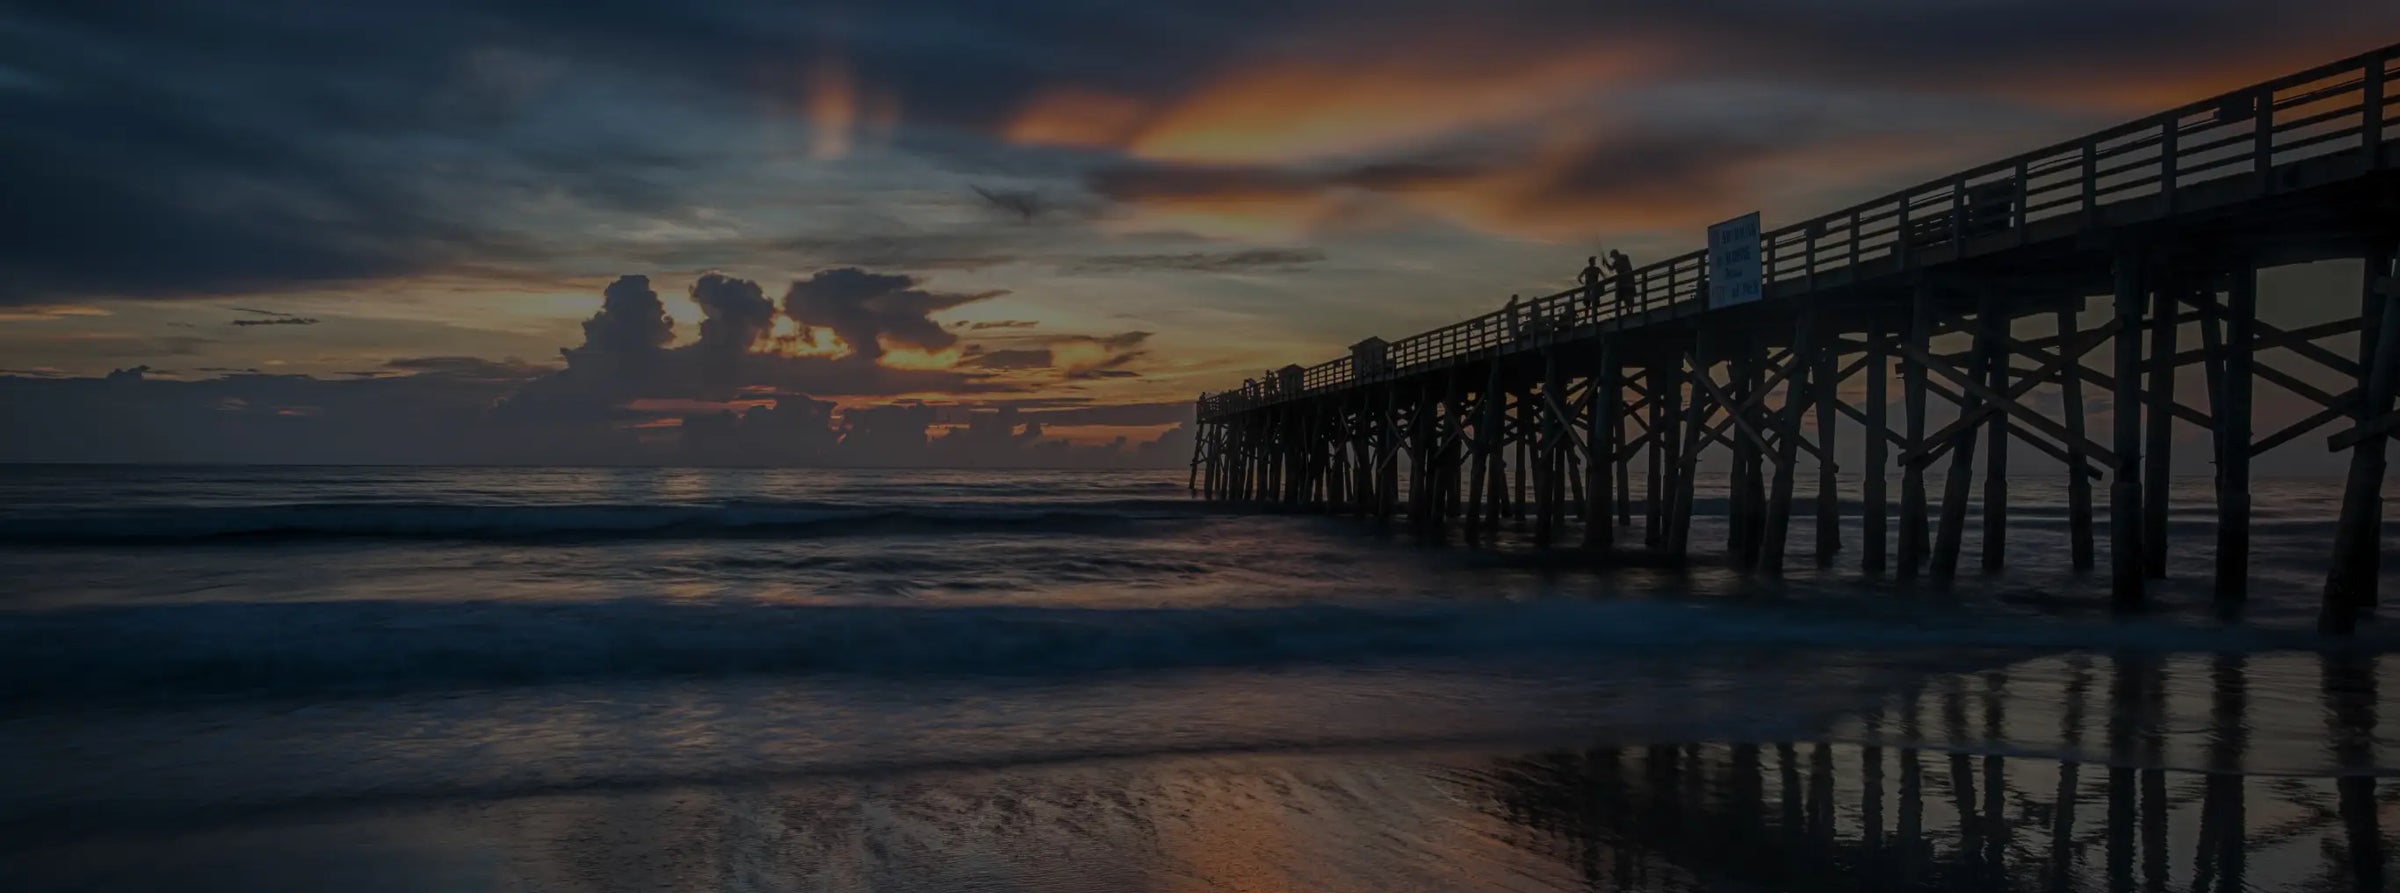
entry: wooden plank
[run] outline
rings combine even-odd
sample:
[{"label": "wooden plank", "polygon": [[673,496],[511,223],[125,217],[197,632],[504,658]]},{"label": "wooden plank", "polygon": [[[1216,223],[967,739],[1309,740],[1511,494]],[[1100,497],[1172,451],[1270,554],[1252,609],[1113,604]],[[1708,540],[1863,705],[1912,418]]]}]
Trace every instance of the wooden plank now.
[{"label": "wooden plank", "polygon": [[[1966,375],[1947,363],[1928,355],[1915,344],[1903,344],[1903,350],[1913,360],[1940,374],[1965,393],[1988,404],[1997,403],[2008,413],[2030,427],[2063,442],[2067,441],[2071,435],[2063,425],[2031,408],[1996,400],[1999,396],[1979,381],[1967,379]],[[2104,464],[2112,464],[2124,454],[2119,450],[2111,450],[2087,441],[2083,444],[2085,451]]]},{"label": "wooden plank", "polygon": [[[2018,383],[2005,392],[2009,404],[2013,404],[2040,385],[2059,379],[2061,366],[2070,363],[2080,364],[2081,358],[2114,333],[2114,322],[2083,334],[2066,353],[2044,356],[2043,365],[2021,373]],[[1998,404],[1985,404],[1965,413],[1928,438],[1931,447],[1921,455],[1912,450],[1904,451],[1900,458],[1903,463],[1924,463],[1938,457],[1948,449],[1952,440],[1959,431],[2004,413],[2004,407]],[[1990,336],[2000,345],[2016,343],[2003,332]]]}]

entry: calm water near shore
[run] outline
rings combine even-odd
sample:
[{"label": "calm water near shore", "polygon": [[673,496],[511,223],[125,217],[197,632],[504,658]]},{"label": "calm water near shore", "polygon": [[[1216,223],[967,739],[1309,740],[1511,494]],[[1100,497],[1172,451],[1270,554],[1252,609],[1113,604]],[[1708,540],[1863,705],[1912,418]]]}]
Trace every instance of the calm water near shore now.
[{"label": "calm water near shore", "polygon": [[[2009,573],[1936,595],[1798,556],[1789,582],[1767,586],[1714,569],[1602,571],[1534,558],[1521,542],[1483,551],[1427,546],[1344,519],[1223,513],[1185,498],[1181,473],[265,468],[0,468],[0,700],[0,889],[785,890],[2385,890],[2400,882],[2400,723],[2382,719],[2400,688],[2400,638],[2388,619],[2339,647],[2310,633],[2338,481],[2260,482],[2253,601],[2237,623],[2208,609],[2207,480],[2179,481],[2175,576],[2148,615],[2111,616],[2102,583],[2067,570],[2061,493],[2030,484],[2015,489]],[[1693,541],[1713,547],[1722,529],[1702,519]]]}]

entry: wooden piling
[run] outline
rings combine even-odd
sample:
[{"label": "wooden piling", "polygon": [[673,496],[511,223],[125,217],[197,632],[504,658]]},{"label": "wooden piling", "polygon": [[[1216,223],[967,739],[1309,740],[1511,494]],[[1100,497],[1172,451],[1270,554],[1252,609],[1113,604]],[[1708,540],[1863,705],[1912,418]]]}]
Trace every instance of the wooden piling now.
[{"label": "wooden piling", "polygon": [[[1967,505],[1972,489],[1975,446],[1979,425],[1958,425],[1949,447],[1950,465],[1946,475],[1942,512],[1931,559],[1931,576],[1937,584],[1946,586],[1954,580],[1962,548]],[[1988,379],[1998,346],[1988,319],[1994,312],[1995,300],[1987,293],[1981,298],[1978,310],[1978,326],[1965,375],[1974,380]],[[1975,416],[1984,404],[1983,398],[1969,390],[1959,396],[1960,417]],[[1926,457],[1921,454],[1914,458],[1921,465]]]},{"label": "wooden piling", "polygon": [[2141,547],[2141,515],[2142,509],[2140,395],[2138,384],[2141,355],[2140,340],[2145,279],[2142,258],[2136,249],[2120,248],[2115,261],[2113,306],[2117,327],[2114,336],[2114,389],[2111,406],[2115,460],[2110,479],[2112,573],[2111,578],[2112,604],[2119,609],[2139,609],[2145,601],[2145,579]]},{"label": "wooden piling", "polygon": [[2256,267],[2246,260],[2233,271],[2227,290],[2228,312],[2224,332],[2223,407],[2214,416],[2223,450],[2217,471],[2218,527],[2214,597],[2220,609],[2236,609],[2245,599],[2248,574],[2251,509],[2250,479],[2257,283]]},{"label": "wooden piling", "polygon": [[[1981,571],[1985,574],[1999,574],[2004,563],[2008,509],[2008,442],[2012,432],[2009,413],[2004,409],[1992,413],[1986,438],[1987,453],[1983,494],[1983,517],[1981,533]],[[1989,372],[1988,388],[2004,399],[2010,395],[2008,338],[2012,333],[2011,321],[1996,300],[1987,300],[1981,328],[1989,342],[1987,365]]]},{"label": "wooden piling", "polygon": [[1887,563],[1887,517],[1886,476],[1888,472],[1888,374],[1885,345],[1886,327],[1880,315],[1868,322],[1866,361],[1862,374],[1866,377],[1864,462],[1862,486],[1862,569],[1868,574],[1883,574]]},{"label": "wooden piling", "polygon": [[1614,339],[1603,338],[1599,341],[1596,364],[1591,380],[1585,462],[1587,477],[1584,545],[1588,548],[1605,549],[1613,547],[1617,493],[1612,492],[1610,468],[1623,469],[1616,453],[1621,447],[1615,443],[1622,385],[1614,353]]},{"label": "wooden piling", "polygon": [[2178,313],[2185,276],[2163,275],[2153,285],[2153,315],[2149,321],[2151,334],[2146,417],[2147,433],[2144,473],[2143,523],[2141,545],[2145,574],[2156,580],[2167,576],[2167,528],[2170,504],[2172,435],[2175,374],[2173,359],[2177,351]]},{"label": "wooden piling", "polygon": [[[1927,506],[1922,462],[1903,463],[1898,575],[1903,579],[1916,578],[1925,561],[1927,546]],[[1905,363],[1904,391],[1905,437],[1908,453],[1919,454],[1926,450],[1927,370],[1923,364],[1912,359]],[[1933,331],[1933,290],[1930,283],[1918,282],[1912,296],[1908,343],[1929,347]]]},{"label": "wooden piling", "polygon": [[1790,360],[1797,369],[1785,382],[1783,404],[1776,416],[1775,430],[1780,434],[1775,447],[1776,469],[1763,520],[1756,564],[1761,573],[1779,577],[1783,570],[1790,521],[1802,415],[1810,405],[1809,377],[1816,364],[1812,361],[1814,320],[1803,319],[1797,330]]},{"label": "wooden piling", "polygon": [[[2381,571],[2380,529],[2383,510],[2382,490],[2386,474],[2388,437],[2376,434],[2352,444],[2343,502],[2336,530],[2332,565],[2321,599],[2319,629],[2337,635],[2352,635],[2360,616],[2373,609],[2376,601],[2376,579]],[[2371,254],[2365,266],[2362,291],[2363,315],[2375,325],[2361,332],[2358,351],[2363,402],[2353,418],[2359,427],[2375,424],[2392,413],[2395,386],[2400,384],[2400,314],[2389,304],[2400,295],[2400,265],[2394,264],[2400,246],[2386,239]]]},{"label": "wooden piling", "polygon": [[1839,361],[1842,355],[1830,337],[1815,352],[1816,366],[1812,378],[1815,399],[1816,458],[1818,471],[1815,526],[1816,562],[1819,567],[1830,566],[1841,547],[1839,469],[1835,456],[1840,377]]},{"label": "wooden piling", "polygon": [[[2087,426],[2084,407],[2080,357],[2066,359],[2070,365],[2062,366],[2060,379],[2062,414],[2071,436],[2067,439],[2066,450],[2069,457],[2068,482],[2068,520],[2072,570],[2079,572],[2091,570],[2094,562],[2092,496],[2089,477],[2085,472],[2089,459],[2084,446]],[[2057,311],[2057,329],[2063,346],[2078,329],[2078,314],[2074,308]]]}]

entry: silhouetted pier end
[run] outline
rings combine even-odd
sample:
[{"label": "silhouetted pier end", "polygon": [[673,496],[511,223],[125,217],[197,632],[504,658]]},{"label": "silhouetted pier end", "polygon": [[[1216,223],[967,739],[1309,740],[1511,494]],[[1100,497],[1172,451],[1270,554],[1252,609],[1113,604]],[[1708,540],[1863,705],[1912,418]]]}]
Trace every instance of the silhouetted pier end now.
[{"label": "silhouetted pier end", "polygon": [[[1212,500],[1406,520],[1422,535],[1487,543],[1508,517],[1538,546],[1680,557],[1716,548],[1691,542],[1700,477],[1723,479],[1726,564],[1769,577],[1783,572],[1790,549],[1808,549],[1820,566],[1853,552],[1865,571],[1950,584],[1969,542],[1980,542],[1978,572],[2005,572],[2016,450],[2039,452],[2066,468],[2068,532],[2074,568],[2098,565],[2094,482],[2105,480],[2111,604],[2139,610],[2153,581],[2170,573],[2169,476],[2178,424],[2203,430],[2216,469],[2214,593],[2227,614],[2241,610],[2249,574],[2252,457],[2288,444],[2350,452],[2349,481],[2322,606],[2323,629],[2347,633],[2374,603],[2388,437],[2400,436],[2400,314],[2387,313],[2400,249],[2400,103],[2392,102],[2400,47],[2387,47],[1973,169],[1781,229],[1759,229],[1754,214],[1711,229],[1715,247],[1623,271],[1624,288],[1582,285],[1405,339],[1366,339],[1332,362],[1283,368],[1201,399],[1190,486]],[[2342,296],[2332,318],[2284,327],[2259,319],[2258,274],[2263,268],[2332,260],[2364,261],[2360,301]],[[2272,431],[2253,430],[2259,381],[2315,405],[2315,413]],[[1859,500],[1842,499],[1835,435],[1845,415],[1866,437]],[[2085,386],[2099,387],[2110,429],[2087,431]],[[2204,393],[2178,393],[2177,374],[2198,366]],[[1842,543],[1845,512],[1858,513],[1862,543]],[[2354,354],[2321,342],[2357,336]],[[1812,529],[1794,544],[1795,511]]]}]

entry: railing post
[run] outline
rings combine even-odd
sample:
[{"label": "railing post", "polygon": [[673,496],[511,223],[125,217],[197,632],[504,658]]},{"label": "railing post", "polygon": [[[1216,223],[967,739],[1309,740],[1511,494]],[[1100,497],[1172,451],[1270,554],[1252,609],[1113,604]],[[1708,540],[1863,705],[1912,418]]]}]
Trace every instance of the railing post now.
[{"label": "railing post", "polygon": [[2096,141],[2087,139],[2082,146],[2081,187],[2083,212],[2086,227],[2097,225],[2098,195],[2097,171],[2098,161]]},{"label": "railing post", "polygon": [[2029,175],[2029,164],[2021,159],[2016,165],[2013,173],[2015,189],[2013,205],[2011,213],[2011,225],[2016,235],[2016,241],[2019,246],[2027,244],[2029,238],[2026,231],[2030,193]]},{"label": "railing post", "polygon": [[1908,268],[1912,262],[1911,238],[1910,227],[1913,198],[1909,193],[1902,193],[1896,219],[1895,240],[1893,250],[1897,268],[1903,270]]},{"label": "railing post", "polygon": [[1858,275],[1858,266],[1860,262],[1861,238],[1861,214],[1855,208],[1850,215],[1848,237],[1848,252],[1849,282],[1856,282]]},{"label": "railing post", "polygon": [[2363,86],[2362,117],[2362,143],[2367,169],[2371,170],[2381,165],[2382,133],[2384,127],[2385,95],[2388,81],[2385,75],[2385,67],[2388,61],[2384,54],[2378,54],[2368,60]]},{"label": "railing post", "polygon": [[2177,208],[2177,193],[2178,165],[2177,158],[2181,116],[2175,115],[2169,117],[2162,125],[2159,150],[2160,186],[2164,215],[2173,215]]},{"label": "railing post", "polygon": [[1962,176],[1952,184],[1952,205],[1950,217],[1951,240],[1954,260],[1963,258],[1965,254],[1965,245],[1967,233],[1966,222],[1969,210],[1968,199],[1968,178]]},{"label": "railing post", "polygon": [[2271,173],[2273,166],[2273,148],[2275,102],[2273,89],[2261,89],[2252,101],[2256,110],[2254,118],[2253,161],[2257,195],[2263,196],[2272,192]]}]

